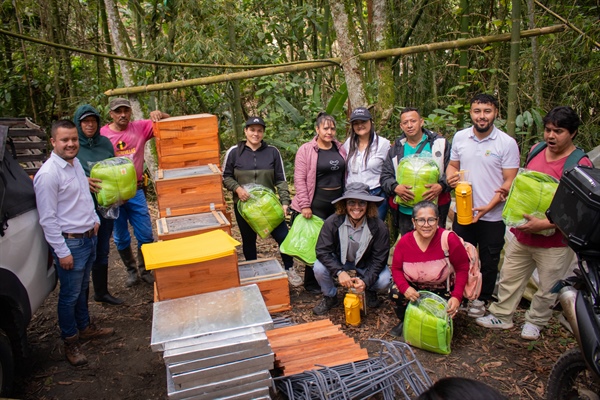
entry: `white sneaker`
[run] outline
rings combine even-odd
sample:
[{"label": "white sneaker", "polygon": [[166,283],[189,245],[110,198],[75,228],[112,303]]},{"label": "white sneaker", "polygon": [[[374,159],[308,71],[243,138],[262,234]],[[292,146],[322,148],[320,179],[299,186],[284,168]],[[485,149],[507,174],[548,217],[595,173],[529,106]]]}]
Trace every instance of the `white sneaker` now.
[{"label": "white sneaker", "polygon": [[468,309],[468,316],[474,318],[482,317],[484,316],[486,311],[485,306],[485,302],[480,300],[475,300],[473,301],[472,301]]},{"label": "white sneaker", "polygon": [[475,322],[480,326],[487,328],[494,329],[510,329],[515,325],[511,322],[507,323],[502,321],[492,314],[491,313],[486,316],[482,317],[478,317]]},{"label": "white sneaker", "polygon": [[290,270],[286,270],[287,276],[288,276],[288,280],[291,286],[296,287],[301,286],[303,283],[303,279],[297,274],[295,269],[293,268],[288,269]]},{"label": "white sneaker", "polygon": [[528,322],[526,322],[523,326],[521,334],[521,338],[527,340],[532,340],[530,341],[536,340],[539,338],[540,334],[540,328],[537,326]]}]

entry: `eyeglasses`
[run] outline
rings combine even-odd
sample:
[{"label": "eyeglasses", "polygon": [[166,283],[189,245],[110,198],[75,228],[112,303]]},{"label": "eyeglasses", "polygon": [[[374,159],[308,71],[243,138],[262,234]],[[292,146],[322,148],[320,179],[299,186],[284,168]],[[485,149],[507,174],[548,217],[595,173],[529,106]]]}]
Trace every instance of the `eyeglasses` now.
[{"label": "eyeglasses", "polygon": [[349,206],[353,207],[357,206],[364,207],[367,205],[367,201],[361,200],[348,200],[347,203]]},{"label": "eyeglasses", "polygon": [[425,226],[426,224],[432,226],[437,223],[438,219],[439,218],[435,218],[431,217],[433,218],[426,218],[428,219],[422,218],[418,218],[414,219],[414,220],[416,224],[417,225],[421,227]]}]

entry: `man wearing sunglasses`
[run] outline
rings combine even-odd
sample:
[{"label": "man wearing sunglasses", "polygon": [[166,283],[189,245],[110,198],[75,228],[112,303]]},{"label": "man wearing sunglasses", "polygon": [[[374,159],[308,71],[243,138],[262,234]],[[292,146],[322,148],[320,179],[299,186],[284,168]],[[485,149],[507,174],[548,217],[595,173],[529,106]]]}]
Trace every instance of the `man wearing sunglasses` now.
[{"label": "man wearing sunglasses", "polygon": [[[336,212],[326,220],[321,230],[316,247],[317,260],[313,267],[315,275],[323,294],[323,298],[313,309],[313,314],[322,315],[339,304],[334,278],[337,278],[340,285],[348,289],[353,288],[359,292],[366,291],[366,305],[373,309],[380,305],[376,292],[386,292],[391,282],[391,273],[386,267],[389,251],[389,232],[385,223],[378,218],[378,205],[384,198],[369,194],[369,186],[363,183],[355,182],[347,185],[344,195],[332,202],[336,207]],[[352,278],[347,271],[356,270],[356,276]]]}]

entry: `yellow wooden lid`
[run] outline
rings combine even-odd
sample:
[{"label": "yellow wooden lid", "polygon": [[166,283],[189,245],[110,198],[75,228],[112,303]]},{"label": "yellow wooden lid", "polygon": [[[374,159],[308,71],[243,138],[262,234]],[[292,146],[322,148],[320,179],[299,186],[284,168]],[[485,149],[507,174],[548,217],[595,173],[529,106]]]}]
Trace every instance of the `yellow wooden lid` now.
[{"label": "yellow wooden lid", "polygon": [[142,245],[142,251],[147,269],[151,270],[159,268],[184,265],[216,259],[230,255],[235,252],[235,247],[241,244],[222,230],[215,230],[210,232],[182,238]]}]

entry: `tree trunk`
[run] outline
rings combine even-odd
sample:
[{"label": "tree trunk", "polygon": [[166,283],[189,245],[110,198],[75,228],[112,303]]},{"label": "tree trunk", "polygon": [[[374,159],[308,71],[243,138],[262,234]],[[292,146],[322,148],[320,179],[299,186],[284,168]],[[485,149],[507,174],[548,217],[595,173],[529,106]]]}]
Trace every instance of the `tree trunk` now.
[{"label": "tree trunk", "polygon": [[[539,62],[540,57],[539,53],[537,37],[532,37],[531,40],[532,67],[533,77],[533,87],[534,85],[533,95],[534,105],[539,108],[542,108],[543,104],[541,77],[541,72]],[[535,15],[534,0],[527,0],[528,14],[528,28],[532,30],[535,26]]]},{"label": "tree trunk", "polygon": [[[106,45],[106,52],[112,55],[112,49],[110,36],[107,18],[106,10],[106,6],[103,0],[98,0],[98,6],[100,10],[102,25],[102,30],[104,41]],[[113,86],[117,86],[117,78],[115,64],[114,60],[110,57],[108,60],[110,71],[111,82]]]},{"label": "tree trunk", "polygon": [[507,132],[510,136],[515,137],[516,126],[515,123],[517,111],[517,95],[519,72],[519,62],[520,38],[521,0],[512,0],[512,27],[510,51],[510,67],[508,93]]},{"label": "tree trunk", "polygon": [[[386,58],[375,61],[378,81],[378,87],[376,109],[376,115],[378,118],[378,125],[380,128],[386,125],[392,114],[395,101],[394,82],[392,63],[392,59]],[[388,38],[390,31],[387,15],[386,0],[372,0],[373,14],[373,33],[374,49],[379,50],[387,49]]]},{"label": "tree trunk", "polygon": [[[237,143],[239,141],[244,137],[242,128],[243,122],[243,115],[240,86],[239,81],[233,81],[232,84],[233,92],[232,109],[234,130]],[[236,64],[237,44],[235,30],[235,20],[232,13],[228,23],[228,33],[229,45],[232,56],[231,64]],[[229,10],[236,10],[235,5],[231,1],[228,5]]]},{"label": "tree trunk", "polygon": [[348,14],[345,7],[344,0],[329,0],[331,12],[340,52],[341,56],[341,64],[343,69],[348,91],[348,97],[352,108],[367,105],[367,101],[362,78],[362,70],[352,36],[354,34],[350,28]]},{"label": "tree trunk", "polygon": [[[120,21],[117,11],[116,5],[114,0],[105,0],[109,27],[114,48],[117,55],[124,55],[123,42],[119,29]],[[129,87],[134,85],[133,72],[128,62],[119,59],[118,62],[125,87]],[[157,169],[157,161],[152,151],[150,142],[147,142],[144,151],[144,157],[150,174],[154,176]],[[132,108],[132,112],[133,118],[138,120],[143,119],[140,103],[135,95],[129,94],[129,98]]]}]

